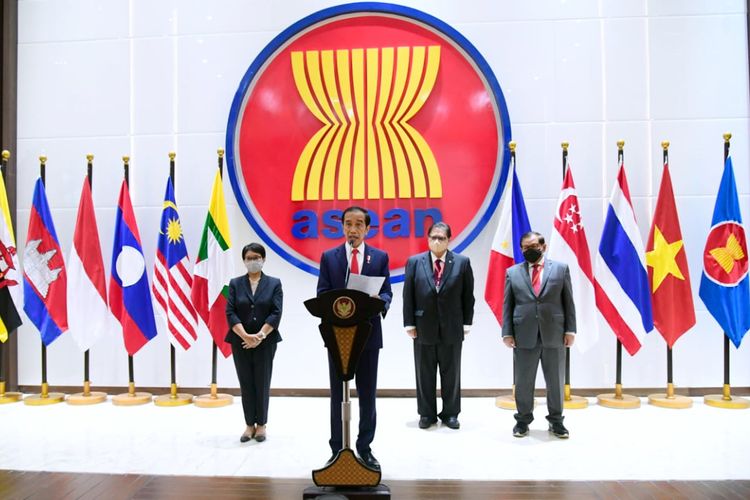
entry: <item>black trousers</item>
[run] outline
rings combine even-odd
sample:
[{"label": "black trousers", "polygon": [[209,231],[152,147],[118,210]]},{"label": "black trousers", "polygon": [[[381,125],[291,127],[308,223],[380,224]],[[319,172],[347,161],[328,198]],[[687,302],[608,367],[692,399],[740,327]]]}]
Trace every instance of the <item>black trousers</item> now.
[{"label": "black trousers", "polygon": [[[376,392],[379,349],[365,349],[360,358],[355,375],[355,379],[359,406],[359,431],[356,442],[356,448],[359,453],[371,451],[370,445],[374,438],[376,426]],[[330,423],[331,433],[329,444],[334,454],[343,448],[341,404],[343,396],[343,383],[337,375],[329,352],[329,379],[331,391]]]},{"label": "black trousers", "polygon": [[[414,350],[418,412],[421,417],[446,419],[450,417],[457,417],[461,410],[460,381],[462,342],[447,344],[424,344],[414,341]],[[436,375],[439,369],[440,374],[442,403],[442,411],[438,415],[436,400]]]},{"label": "black trousers", "polygon": [[256,425],[265,425],[267,421],[273,361],[277,347],[277,342],[265,344],[261,343],[259,347],[252,349],[246,349],[232,342],[232,352],[241,390],[241,395],[245,421],[248,426]]}]

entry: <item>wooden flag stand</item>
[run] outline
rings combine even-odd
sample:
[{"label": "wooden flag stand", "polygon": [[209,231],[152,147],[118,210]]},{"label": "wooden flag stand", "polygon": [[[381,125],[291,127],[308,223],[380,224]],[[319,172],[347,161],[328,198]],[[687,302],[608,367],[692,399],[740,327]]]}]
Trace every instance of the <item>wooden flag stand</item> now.
[{"label": "wooden flag stand", "polygon": [[[3,365],[4,347],[4,343],[0,342],[0,404],[5,404],[17,402],[21,401],[22,395],[20,392],[6,392],[6,383],[4,377]],[[10,152],[7,150],[2,150],[2,157],[0,169],[0,174],[4,176],[7,170],[7,163],[10,158]],[[15,286],[21,286],[20,282],[19,284]]]},{"label": "wooden flag stand", "polygon": [[[622,364],[622,344],[618,337],[616,347],[616,379],[615,392],[601,394],[596,397],[599,405],[606,407],[618,409],[631,409],[640,407],[640,398],[623,393],[621,380]],[[624,158],[624,140],[617,140],[618,154],[618,164],[621,164]]]},{"label": "wooden flag stand", "polygon": [[[135,387],[134,378],[133,356],[128,355],[128,365],[129,377],[128,392],[116,395],[112,397],[112,404],[119,406],[135,406],[149,403],[152,399],[152,394],[147,392],[137,392]],[[130,157],[126,155],[122,157],[123,162],[125,182],[129,185],[129,161]]]},{"label": "wooden flag stand", "polygon": [[[571,394],[570,371],[570,348],[566,346],[566,363],[564,388],[563,409],[582,409],[587,408],[589,403],[587,398]],[[562,169],[563,181],[567,170],[567,161],[569,142],[566,141],[561,143],[562,151]]]},{"label": "wooden flag stand", "polygon": [[[218,348],[212,336],[212,373],[210,393],[198,396],[193,401],[195,406],[207,408],[214,408],[226,406],[232,404],[234,399],[231,394],[218,393],[217,384],[217,354]],[[218,159],[218,166],[220,175],[223,175],[223,165],[224,149],[220,147],[217,151]]]},{"label": "wooden flag stand", "polygon": [[[693,400],[687,397],[675,394],[674,389],[673,381],[672,348],[667,344],[667,386],[666,393],[656,393],[648,396],[648,400],[649,404],[660,407],[678,409],[692,408]],[[669,141],[662,141],[663,155],[663,164],[668,165],[668,153]]]},{"label": "wooden flag stand", "polygon": [[[108,393],[96,391],[91,392],[90,387],[89,368],[90,364],[88,348],[84,353],[84,373],[83,392],[76,393],[69,395],[66,401],[71,405],[86,405],[97,404],[106,401]],[[94,154],[87,154],[87,177],[90,189],[92,188],[93,166]]]},{"label": "wooden flag stand", "polygon": [[[725,332],[724,339],[724,382],[722,390],[722,394],[711,394],[704,396],[704,404],[715,407],[729,409],[743,409],[750,408],[750,400],[731,395],[730,378],[730,344],[729,338]],[[724,162],[728,158],[730,145],[731,133],[723,133],[724,143]]]},{"label": "wooden flag stand", "polygon": [[[176,382],[176,354],[174,345],[170,341],[170,364],[171,376],[170,393],[158,396],[154,398],[154,405],[165,407],[184,406],[193,402],[193,395],[186,393],[179,393]],[[174,188],[175,178],[175,161],[176,153],[172,151],[168,153],[170,161],[170,176]]]},{"label": "wooden flag stand", "polygon": [[[55,404],[64,401],[65,397],[65,393],[55,392],[49,392],[47,380],[47,352],[46,345],[41,340],[41,364],[42,376],[41,393],[27,396],[23,400],[24,404],[32,406],[38,406]],[[39,157],[40,163],[40,174],[43,184],[45,184],[45,174],[47,157],[43,155]]]}]

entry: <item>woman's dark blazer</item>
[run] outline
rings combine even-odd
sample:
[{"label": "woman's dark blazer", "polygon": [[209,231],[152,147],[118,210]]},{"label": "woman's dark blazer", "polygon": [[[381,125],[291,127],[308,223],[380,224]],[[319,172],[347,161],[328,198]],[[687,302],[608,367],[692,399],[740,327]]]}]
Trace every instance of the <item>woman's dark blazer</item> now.
[{"label": "woman's dark blazer", "polygon": [[282,313],[283,303],[283,294],[281,280],[261,273],[261,278],[257,286],[254,297],[247,274],[231,279],[229,286],[229,295],[226,307],[226,312],[229,328],[225,341],[231,344],[242,345],[242,339],[231,330],[235,324],[242,323],[245,330],[248,334],[256,334],[266,322],[275,328],[260,345],[275,343],[282,340],[278,328]]}]

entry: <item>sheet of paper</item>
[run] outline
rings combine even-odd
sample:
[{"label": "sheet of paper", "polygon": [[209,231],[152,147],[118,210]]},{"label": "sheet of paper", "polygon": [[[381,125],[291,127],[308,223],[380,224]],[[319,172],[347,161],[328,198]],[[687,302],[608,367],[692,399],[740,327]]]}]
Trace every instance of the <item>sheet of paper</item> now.
[{"label": "sheet of paper", "polygon": [[360,274],[350,274],[348,279],[347,288],[361,291],[371,296],[373,295],[377,296],[383,284],[385,277],[381,276],[367,276]]}]

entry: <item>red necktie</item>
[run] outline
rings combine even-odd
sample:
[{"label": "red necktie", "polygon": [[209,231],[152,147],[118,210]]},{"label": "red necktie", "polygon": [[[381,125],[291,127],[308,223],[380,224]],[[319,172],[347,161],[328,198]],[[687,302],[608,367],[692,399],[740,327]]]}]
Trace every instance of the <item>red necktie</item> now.
[{"label": "red necktie", "polygon": [[358,274],[360,273],[359,269],[359,265],[358,261],[357,256],[359,252],[358,249],[354,248],[352,250],[350,269],[350,273],[353,274]]},{"label": "red necktie", "polygon": [[540,264],[533,264],[532,267],[532,277],[531,279],[532,283],[532,287],[536,295],[539,295],[541,288],[541,281],[540,277],[542,268]]},{"label": "red necktie", "polygon": [[441,283],[442,274],[443,270],[443,264],[442,260],[439,259],[435,261],[434,266],[434,279],[436,287],[439,287]]}]

